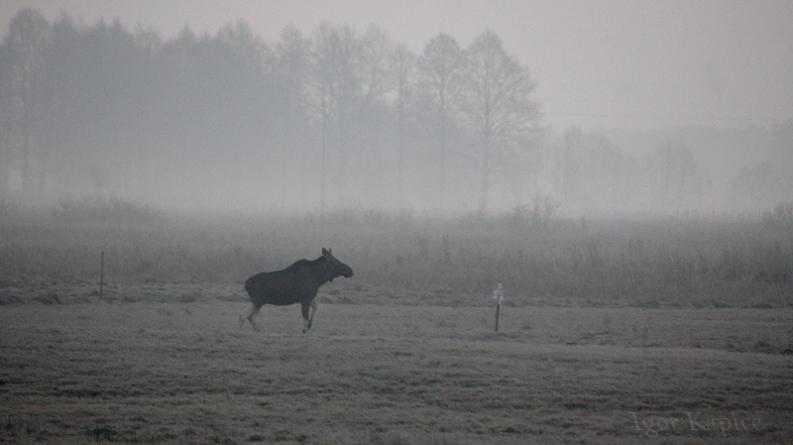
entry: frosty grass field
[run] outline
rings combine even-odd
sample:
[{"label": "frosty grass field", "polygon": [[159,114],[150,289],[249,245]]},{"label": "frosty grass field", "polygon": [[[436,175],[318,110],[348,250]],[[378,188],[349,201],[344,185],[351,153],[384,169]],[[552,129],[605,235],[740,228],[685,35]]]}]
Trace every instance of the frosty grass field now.
[{"label": "frosty grass field", "polygon": [[501,334],[493,334],[490,308],[321,304],[314,332],[303,336],[297,307],[265,307],[261,319],[265,333],[237,329],[237,316],[248,308],[240,302],[8,305],[0,311],[2,329],[0,367],[2,435],[8,442],[82,443],[93,440],[126,443],[482,443],[788,443],[793,434],[793,363],[791,356],[765,352],[787,337],[791,310],[555,308],[531,307],[505,308]]}]

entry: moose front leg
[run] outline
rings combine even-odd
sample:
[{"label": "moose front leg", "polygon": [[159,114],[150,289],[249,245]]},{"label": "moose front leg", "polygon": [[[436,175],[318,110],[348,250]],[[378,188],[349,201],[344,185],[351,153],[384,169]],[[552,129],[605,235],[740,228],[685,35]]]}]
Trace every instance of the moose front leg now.
[{"label": "moose front leg", "polygon": [[310,330],[313,324],[313,320],[317,310],[317,306],[316,299],[312,299],[310,306],[311,310],[310,317],[309,315],[308,329]]},{"label": "moose front leg", "polygon": [[301,310],[304,321],[304,326],[303,331],[304,335],[310,329],[311,323],[309,316],[309,311],[310,303],[306,302],[302,302],[304,303],[301,303]]}]

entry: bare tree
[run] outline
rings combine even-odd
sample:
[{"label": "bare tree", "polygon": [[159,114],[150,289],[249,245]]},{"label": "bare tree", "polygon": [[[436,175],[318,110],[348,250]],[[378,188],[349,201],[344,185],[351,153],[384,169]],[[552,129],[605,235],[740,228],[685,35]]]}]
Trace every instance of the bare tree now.
[{"label": "bare tree", "polygon": [[40,100],[43,92],[44,60],[43,55],[49,36],[50,26],[41,14],[31,9],[23,9],[14,16],[9,23],[9,28],[4,44],[10,71],[8,93],[11,99],[9,103],[11,118],[9,122],[11,127],[10,136],[21,154],[22,160],[23,190],[29,198],[37,194],[36,188],[42,184],[36,176],[40,174],[35,167],[39,142],[36,137],[39,133],[35,127],[41,123],[41,113]]},{"label": "bare tree", "polygon": [[[360,91],[360,83],[358,78],[357,59],[360,42],[356,37],[352,29],[348,26],[336,28],[327,23],[321,23],[314,34],[312,44],[312,72],[316,91],[314,105],[319,112],[321,123],[322,156],[321,173],[321,196],[320,213],[324,214],[326,203],[326,190],[328,147],[331,119],[335,118],[338,144],[339,149],[337,155],[339,167],[343,167],[345,163],[348,128],[348,118],[351,110]],[[337,176],[343,180],[345,174],[341,173]]]},{"label": "bare tree", "polygon": [[12,96],[10,87],[11,71],[9,60],[9,51],[5,45],[0,45],[0,214],[3,210],[8,196],[8,178],[10,171],[12,138],[10,136],[12,112],[11,108],[12,100]]},{"label": "bare tree", "polygon": [[404,151],[406,108],[411,86],[414,81],[414,76],[416,68],[416,56],[404,45],[398,45],[391,54],[390,61],[390,69],[394,80],[396,97],[395,101],[397,124],[397,139],[398,163],[397,167],[398,183],[398,206],[400,213],[404,212],[405,205],[404,190]]},{"label": "bare tree", "polygon": [[506,53],[499,37],[491,31],[487,31],[477,37],[466,51],[466,86],[463,111],[472,125],[477,135],[481,152],[481,177],[479,211],[484,213],[487,209],[491,184],[494,152],[506,150],[512,143],[525,144],[531,131],[539,117],[538,107],[530,98],[536,84],[530,77],[528,69],[520,65],[518,61]]},{"label": "bare tree", "polygon": [[[359,204],[383,191],[378,185],[384,183],[376,167],[387,151],[383,140],[389,125],[389,100],[394,87],[394,79],[390,72],[390,56],[392,52],[393,44],[385,32],[375,25],[370,25],[361,37],[357,57],[358,78],[360,82],[360,93],[352,111],[353,115],[351,119],[352,126],[347,137],[349,150],[355,150],[355,155],[350,158],[350,170],[346,176],[351,181],[355,181],[356,186],[347,191],[348,199]],[[370,184],[376,187],[361,187],[362,184]]]},{"label": "bare tree", "polygon": [[440,197],[439,210],[443,211],[445,204],[446,173],[448,134],[453,108],[462,84],[463,55],[456,40],[448,34],[439,34],[431,39],[425,47],[419,63],[422,87],[431,98],[435,107],[438,121],[439,169],[439,191]]},{"label": "bare tree", "polygon": [[664,203],[679,211],[682,207],[685,201],[691,202],[692,198],[701,192],[707,183],[703,170],[688,144],[684,142],[668,140],[666,144],[658,148],[656,155],[657,168],[660,179],[660,196]]},{"label": "bare tree", "polygon": [[334,42],[337,38],[335,31],[328,23],[322,23],[315,32],[313,37],[311,58],[312,66],[311,72],[314,85],[314,108],[320,116],[321,147],[320,182],[320,217],[324,216],[326,206],[328,133],[333,104],[332,101],[334,94],[337,72],[334,65]]},{"label": "bare tree", "polygon": [[[295,184],[288,184],[288,178],[295,170],[292,165],[297,158],[298,142],[301,136],[301,126],[305,120],[306,88],[310,59],[310,53],[309,42],[304,38],[299,30],[293,26],[288,26],[281,32],[280,39],[275,47],[274,77],[279,89],[274,93],[280,98],[279,108],[281,112],[279,117],[284,142],[281,173],[281,183],[283,184],[282,201],[286,201],[290,189],[294,187],[301,187],[303,181],[299,181]],[[302,174],[307,172],[298,171]]]},{"label": "bare tree", "polygon": [[371,102],[381,99],[391,88],[391,83],[388,74],[389,67],[388,60],[392,45],[387,35],[378,27],[371,24],[367,29],[361,40],[360,47],[360,68],[361,72],[360,76],[363,99],[367,102]]}]

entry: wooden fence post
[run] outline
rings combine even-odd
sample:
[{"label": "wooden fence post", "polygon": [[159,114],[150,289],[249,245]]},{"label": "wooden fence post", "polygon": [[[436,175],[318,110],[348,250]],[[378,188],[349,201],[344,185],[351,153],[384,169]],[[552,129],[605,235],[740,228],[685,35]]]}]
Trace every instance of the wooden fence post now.
[{"label": "wooden fence post", "polygon": [[499,324],[500,312],[501,304],[499,301],[496,306],[495,326],[495,332],[498,332],[499,328]]},{"label": "wooden fence post", "polygon": [[105,251],[101,250],[100,257],[100,270],[99,291],[99,299],[102,300],[103,298],[103,286],[104,282],[103,278],[104,272],[104,252]]}]

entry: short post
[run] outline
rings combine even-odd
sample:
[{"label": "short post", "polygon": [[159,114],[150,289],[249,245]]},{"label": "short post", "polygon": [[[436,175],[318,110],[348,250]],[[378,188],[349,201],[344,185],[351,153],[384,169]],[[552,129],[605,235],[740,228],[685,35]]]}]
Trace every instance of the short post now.
[{"label": "short post", "polygon": [[104,252],[105,251],[101,250],[100,257],[100,270],[99,291],[99,299],[102,300],[103,298],[103,290],[104,260]]},{"label": "short post", "polygon": [[495,328],[495,332],[499,331],[500,310],[504,296],[503,287],[501,283],[498,283],[497,287],[493,293],[493,298],[496,302]]}]

